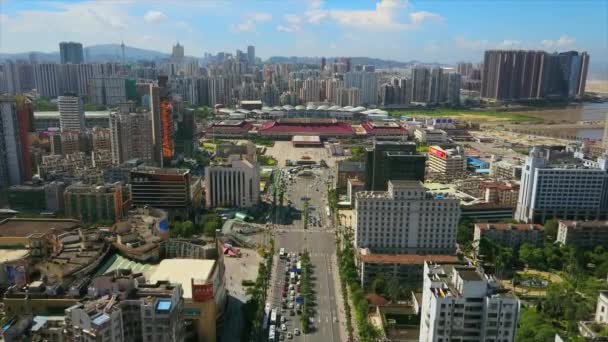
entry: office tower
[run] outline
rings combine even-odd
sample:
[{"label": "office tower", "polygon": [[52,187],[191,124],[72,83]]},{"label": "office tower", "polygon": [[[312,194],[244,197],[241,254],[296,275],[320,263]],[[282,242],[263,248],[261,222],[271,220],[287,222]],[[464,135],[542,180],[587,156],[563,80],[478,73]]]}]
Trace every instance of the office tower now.
[{"label": "office tower", "polygon": [[116,106],[126,101],[127,100],[126,95],[125,79],[118,77],[96,77],[90,79],[89,94],[90,103],[107,106]]},{"label": "office tower", "polygon": [[347,72],[344,76],[344,81],[345,87],[350,88],[352,87],[359,88],[361,92],[361,102],[365,105],[373,105],[377,104],[378,100],[378,83],[377,76],[375,72],[360,71],[355,71],[351,72]]},{"label": "office tower", "polygon": [[202,190],[200,180],[192,177],[189,170],[185,169],[162,168],[148,167],[139,167],[132,170],[130,175],[131,183],[131,201],[133,206],[138,207],[148,206],[161,209],[167,210],[172,217],[178,217],[184,220],[189,218],[192,214],[200,205]]},{"label": "office tower", "polygon": [[596,166],[589,166],[581,160],[561,157],[559,161],[551,159],[552,150],[543,151],[538,147],[533,147],[522,169],[521,184],[515,215],[515,219],[525,222],[542,223],[549,218],[558,218],[578,220],[591,219],[606,219],[608,215],[608,152],[599,158]]},{"label": "office tower", "polygon": [[67,94],[58,98],[58,107],[60,118],[60,126],[62,131],[81,131],[85,129],[85,120],[83,103],[81,98],[75,95]]},{"label": "office tower", "polygon": [[370,148],[366,148],[366,169],[365,186],[366,190],[387,190],[387,185],[389,180],[405,180],[424,181],[425,167],[426,156],[416,153],[416,147],[415,143],[409,142],[374,141],[374,146]]},{"label": "office tower", "polygon": [[120,183],[110,184],[101,186],[95,185],[87,185],[80,183],[69,185],[65,190],[64,195],[65,212],[66,216],[74,218],[86,223],[98,223],[102,221],[106,221],[114,223],[123,220],[123,188]]},{"label": "office tower", "polygon": [[420,333],[419,342],[460,341],[499,341],[514,342],[520,307],[520,301],[516,296],[501,287],[500,282],[491,275],[485,274],[471,266],[439,264],[425,262],[422,295]]},{"label": "office tower", "polygon": [[11,96],[0,96],[0,189],[4,189],[12,185],[18,185],[32,177],[32,158],[30,148],[30,134],[33,130],[33,115],[32,104],[27,98],[20,96],[15,97]]},{"label": "office tower", "polygon": [[83,47],[81,43],[73,42],[60,42],[60,58],[61,64],[65,64],[70,63],[75,64],[79,64],[84,62]]},{"label": "office tower", "polygon": [[254,65],[256,56],[255,55],[255,47],[251,45],[250,44],[247,48],[247,56],[248,64],[250,65]]},{"label": "office tower", "polygon": [[300,90],[300,98],[301,102],[305,104],[311,102],[319,102],[320,98],[320,83],[319,79],[312,78],[308,78],[303,82],[303,86]]},{"label": "office tower", "polygon": [[353,224],[355,231],[354,245],[358,248],[367,248],[376,253],[405,254],[452,254],[456,248],[456,232],[460,214],[459,199],[432,196],[419,181],[389,180],[386,191],[360,191],[355,194]]},{"label": "office tower", "polygon": [[233,155],[228,157],[228,162],[223,165],[212,165],[205,168],[205,184],[206,194],[205,204],[207,208],[222,207],[230,207],[247,208],[255,206],[259,203],[259,174],[257,169],[257,165],[244,158],[237,155]]},{"label": "office tower", "polygon": [[195,149],[195,134],[196,126],[194,118],[194,110],[191,109],[179,110],[176,119],[176,129],[174,139],[175,155],[184,158],[191,158]]},{"label": "office tower", "polygon": [[173,60],[182,60],[184,57],[184,47],[177,42],[172,48],[172,56],[171,56]]},{"label": "office tower", "polygon": [[427,103],[428,98],[428,94],[429,94],[431,74],[429,69],[425,67],[417,67],[412,70],[412,91],[411,102]]},{"label": "office tower", "polygon": [[36,89],[41,96],[54,98],[58,96],[61,92],[61,84],[62,84],[60,64],[48,63],[34,65],[34,73],[35,85]]}]

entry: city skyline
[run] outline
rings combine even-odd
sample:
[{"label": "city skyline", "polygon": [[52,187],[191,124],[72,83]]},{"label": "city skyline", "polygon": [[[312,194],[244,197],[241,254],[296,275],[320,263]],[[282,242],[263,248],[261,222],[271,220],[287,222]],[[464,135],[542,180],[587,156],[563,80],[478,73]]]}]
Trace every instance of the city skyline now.
[{"label": "city skyline", "polygon": [[[497,48],[510,49],[537,49],[549,52],[570,50],[587,51],[592,55],[591,66],[600,65],[604,77],[608,51],[608,22],[603,14],[608,8],[608,3],[591,1],[580,3],[532,2],[520,3],[516,6],[509,2],[473,3],[460,1],[450,2],[428,2],[389,0],[350,3],[342,1],[308,1],[266,2],[251,4],[227,1],[195,2],[178,1],[169,8],[157,2],[131,1],[118,3],[114,2],[62,1],[55,2],[37,1],[21,2],[7,0],[0,2],[0,37],[2,52],[9,53],[32,51],[53,52],[60,41],[78,41],[85,46],[124,42],[129,46],[156,50],[169,53],[172,45],[178,41],[185,46],[185,55],[201,57],[207,52],[231,51],[250,44],[256,46],[257,55],[264,59],[273,56],[364,56],[402,61],[417,60],[428,62],[453,63],[460,60],[481,61],[484,50]],[[571,24],[566,26],[552,18],[569,16]],[[494,13],[501,13],[500,18],[495,18]]]}]

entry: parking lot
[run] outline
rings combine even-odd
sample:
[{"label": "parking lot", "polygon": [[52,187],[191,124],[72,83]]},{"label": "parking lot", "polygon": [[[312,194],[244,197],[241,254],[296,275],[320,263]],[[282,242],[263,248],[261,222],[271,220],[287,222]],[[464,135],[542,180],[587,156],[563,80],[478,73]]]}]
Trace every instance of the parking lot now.
[{"label": "parking lot", "polygon": [[[295,272],[290,272],[290,269],[296,269],[298,257],[294,251],[291,257],[279,257],[275,258],[275,264],[276,270],[273,274],[273,279],[271,279],[272,288],[269,295],[267,309],[271,310],[275,309],[277,313],[275,325],[276,329],[275,337],[275,341],[286,339],[300,339],[300,314],[298,301],[299,293],[299,275]],[[271,321],[267,324],[271,325],[273,322]]]},{"label": "parking lot", "polygon": [[277,159],[279,166],[285,166],[285,161],[287,160],[296,161],[302,159],[302,157],[306,156],[315,161],[325,160],[330,167],[334,166],[336,158],[330,156],[326,148],[322,147],[309,147],[305,148],[301,147],[294,147],[290,141],[276,141],[273,147],[268,147],[266,153],[267,154]]}]

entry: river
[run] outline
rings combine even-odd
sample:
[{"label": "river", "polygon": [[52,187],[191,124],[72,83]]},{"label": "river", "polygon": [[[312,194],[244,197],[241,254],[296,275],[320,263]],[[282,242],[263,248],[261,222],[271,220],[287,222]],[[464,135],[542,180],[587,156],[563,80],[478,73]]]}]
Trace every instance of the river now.
[{"label": "river", "polygon": [[[582,104],[574,105],[561,109],[550,109],[530,111],[526,111],[525,114],[538,117],[548,121],[560,122],[565,121],[571,122],[586,121],[592,121],[605,120],[608,109],[608,102],[596,103],[587,102]],[[577,129],[576,132],[577,137],[584,139],[598,140],[602,139],[603,133],[603,129],[599,128],[586,128],[582,129]]]}]

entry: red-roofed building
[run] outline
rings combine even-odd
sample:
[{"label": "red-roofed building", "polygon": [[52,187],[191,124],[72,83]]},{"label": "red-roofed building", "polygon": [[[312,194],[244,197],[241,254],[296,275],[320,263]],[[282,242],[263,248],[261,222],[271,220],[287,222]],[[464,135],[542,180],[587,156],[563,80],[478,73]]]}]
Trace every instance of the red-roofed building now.
[{"label": "red-roofed building", "polygon": [[348,137],[353,135],[353,130],[350,124],[345,122],[339,122],[335,119],[281,119],[274,121],[265,122],[258,130],[260,135],[279,139],[289,139],[295,136],[319,136],[321,139],[329,137]]},{"label": "red-roofed building", "polygon": [[361,132],[368,136],[372,136],[377,138],[388,139],[400,139],[407,135],[407,129],[399,124],[395,122],[379,122],[372,121],[361,124]]},{"label": "red-roofed building", "polygon": [[512,248],[517,248],[523,243],[528,243],[537,246],[541,246],[545,240],[544,226],[537,224],[512,224],[508,223],[504,224],[494,223],[475,223],[474,236],[475,243],[479,241],[483,238],[487,239],[497,244]]},{"label": "red-roofed building", "polygon": [[423,270],[425,261],[443,264],[454,264],[461,263],[457,257],[453,255],[428,255],[406,254],[380,254],[372,253],[369,249],[365,248],[360,250],[357,260],[361,282],[361,287],[365,288],[373,278],[379,274],[383,274],[389,277],[396,277],[402,283],[407,283],[415,286],[422,284],[423,278]]},{"label": "red-roofed building", "polygon": [[247,121],[237,120],[226,120],[220,122],[214,123],[207,128],[206,133],[206,137],[211,138],[246,138],[253,127],[253,125]]}]

